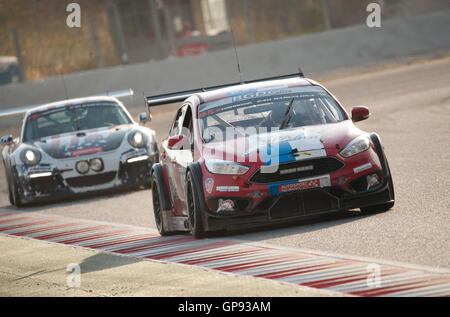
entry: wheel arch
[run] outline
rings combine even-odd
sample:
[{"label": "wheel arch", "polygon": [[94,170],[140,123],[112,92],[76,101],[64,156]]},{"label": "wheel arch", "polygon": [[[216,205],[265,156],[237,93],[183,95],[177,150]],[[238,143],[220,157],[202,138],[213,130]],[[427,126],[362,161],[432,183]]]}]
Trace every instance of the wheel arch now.
[{"label": "wheel arch", "polygon": [[371,140],[375,147],[375,149],[379,157],[383,170],[385,178],[387,179],[391,176],[390,173],[388,166],[387,159],[385,155],[383,146],[382,145],[380,136],[376,133],[371,133],[370,136]]},{"label": "wheel arch", "polygon": [[191,172],[192,178],[195,185],[198,190],[198,196],[199,203],[201,210],[201,215],[203,228],[207,233],[210,229],[208,217],[209,219],[207,212],[209,209],[206,203],[203,182],[203,176],[202,169],[200,163],[196,162],[190,164],[186,172],[186,178],[188,172]]},{"label": "wheel arch", "polygon": [[[197,194],[197,198],[199,205],[200,218],[201,224],[202,232],[199,237],[204,237],[204,235],[209,229],[209,225],[207,213],[208,208],[205,201],[205,196],[203,186],[203,176],[201,167],[199,163],[195,162],[190,164],[186,170],[186,179],[188,179],[188,175],[189,173],[194,184],[190,185],[195,187]],[[188,190],[188,187],[186,183],[186,190]]]},{"label": "wheel arch", "polygon": [[152,175],[155,176],[155,180],[157,183],[158,194],[160,195],[161,201],[161,208],[164,210],[168,210],[172,209],[172,206],[170,198],[165,181],[164,176],[163,169],[161,163],[157,163],[153,165],[152,170]]},{"label": "wheel arch", "polygon": [[192,179],[196,188],[199,190],[199,200],[200,206],[202,210],[206,210],[207,206],[205,201],[205,197],[203,187],[203,176],[200,164],[197,162],[195,163],[191,163],[186,170],[186,180],[187,178],[187,174],[190,172],[192,176]]},{"label": "wheel arch", "polygon": [[12,177],[14,177],[12,168],[13,169],[11,157],[7,151],[6,148],[6,146],[2,152],[2,161],[4,166],[8,184],[10,183]]},{"label": "wheel arch", "polygon": [[395,201],[395,192],[393,182],[392,174],[385,154],[384,149],[382,145],[381,140],[378,134],[374,133],[372,133],[370,137],[374,145],[380,159],[384,174],[385,182],[384,184],[388,183],[389,185],[389,190],[390,198]]}]

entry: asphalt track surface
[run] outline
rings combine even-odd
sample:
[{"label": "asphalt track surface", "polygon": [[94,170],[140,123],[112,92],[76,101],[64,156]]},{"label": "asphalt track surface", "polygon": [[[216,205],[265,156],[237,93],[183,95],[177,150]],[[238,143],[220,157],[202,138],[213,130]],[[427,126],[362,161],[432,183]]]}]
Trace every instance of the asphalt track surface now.
[{"label": "asphalt track surface", "polygon": [[[423,265],[439,268],[450,268],[450,250],[449,246],[450,228],[450,172],[450,135],[449,130],[450,110],[450,57],[437,60],[419,62],[410,65],[322,81],[340,100],[349,111],[353,105],[367,105],[371,110],[371,119],[357,124],[362,130],[380,133],[386,151],[394,179],[396,195],[396,206],[387,213],[363,215],[349,213],[281,227],[269,227],[256,230],[230,233],[233,238],[276,245],[344,254]],[[40,213],[155,228],[150,190],[140,190],[130,192],[97,195],[61,202],[27,207],[20,210],[29,213]],[[165,137],[174,115],[174,105],[154,112],[153,122],[148,126],[155,129],[159,140]],[[9,205],[3,167],[1,165],[0,200],[0,211],[18,210]],[[2,133],[13,132],[17,137],[18,129],[2,129]]]}]

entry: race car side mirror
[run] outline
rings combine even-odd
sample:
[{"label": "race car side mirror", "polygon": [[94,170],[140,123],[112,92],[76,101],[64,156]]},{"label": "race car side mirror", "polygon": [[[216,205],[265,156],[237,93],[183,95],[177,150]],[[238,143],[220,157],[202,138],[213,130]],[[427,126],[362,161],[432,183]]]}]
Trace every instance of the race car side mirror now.
[{"label": "race car side mirror", "polygon": [[352,120],[353,122],[357,122],[365,120],[369,118],[370,114],[370,112],[368,108],[364,106],[356,106],[352,108]]},{"label": "race car side mirror", "polygon": [[150,122],[152,121],[152,117],[151,114],[149,114],[145,112],[139,114],[139,123],[142,125],[147,124],[145,123]]},{"label": "race car side mirror", "polygon": [[188,144],[188,138],[184,135],[177,135],[179,136],[174,136],[169,138],[168,141],[168,148],[174,150],[178,150],[182,148],[184,146]]},{"label": "race car side mirror", "polygon": [[11,135],[7,135],[0,138],[0,144],[3,145],[10,145],[14,143],[13,137]]}]

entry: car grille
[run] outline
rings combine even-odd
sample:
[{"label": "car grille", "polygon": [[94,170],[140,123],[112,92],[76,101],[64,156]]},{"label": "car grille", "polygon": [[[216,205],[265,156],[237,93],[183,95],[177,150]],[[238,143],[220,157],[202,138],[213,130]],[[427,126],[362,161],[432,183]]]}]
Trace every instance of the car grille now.
[{"label": "car grille", "polygon": [[65,186],[60,175],[54,175],[56,176],[45,177],[41,177],[33,179],[31,179],[30,178],[28,191],[31,191],[38,192],[43,194],[50,193],[61,187],[61,188]]},{"label": "car grille", "polygon": [[144,161],[140,162],[123,164],[119,170],[119,177],[121,180],[136,179],[144,179],[149,177],[149,171],[151,171],[152,163],[152,162],[147,161]]},{"label": "car grille", "polygon": [[344,165],[344,163],[337,159],[332,157],[326,157],[317,159],[306,160],[283,164],[280,164],[278,171],[274,173],[261,173],[261,169],[250,178],[250,182],[258,184],[262,184],[278,182],[287,181],[322,175],[331,173],[341,169]]},{"label": "car grille", "polygon": [[109,172],[107,173],[100,174],[85,176],[75,177],[71,178],[67,178],[66,181],[71,187],[86,187],[99,185],[113,181],[116,175],[116,172]]},{"label": "car grille", "polygon": [[281,196],[270,209],[270,213],[271,219],[280,219],[312,214],[334,210],[338,210],[340,207],[339,198],[328,192],[322,189],[312,189],[314,190],[309,190]]}]

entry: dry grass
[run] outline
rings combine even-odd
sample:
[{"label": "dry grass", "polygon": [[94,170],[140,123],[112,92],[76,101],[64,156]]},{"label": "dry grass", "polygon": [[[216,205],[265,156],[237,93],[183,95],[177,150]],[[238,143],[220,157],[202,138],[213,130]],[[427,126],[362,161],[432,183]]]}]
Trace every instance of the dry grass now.
[{"label": "dry grass", "polygon": [[102,0],[91,1],[85,0],[78,0],[82,10],[82,28],[69,28],[66,24],[67,13],[66,8],[66,1],[46,0],[36,1],[36,12],[32,0],[0,0],[0,40],[2,44],[0,48],[0,55],[16,55],[13,43],[12,29],[16,28],[19,36],[24,61],[27,80],[37,80],[47,77],[60,75],[78,71],[96,68],[97,64],[89,20],[94,19],[97,27],[99,42],[104,65],[116,65],[120,61],[115,53],[109,29],[106,13],[106,1]]},{"label": "dry grass", "polygon": [[[97,63],[90,25],[91,18],[96,23],[101,55],[104,67],[119,65],[121,61],[117,55],[111,33],[107,14],[108,0],[78,0],[74,1],[50,0],[0,0],[0,55],[16,55],[11,29],[17,29],[19,35],[27,80],[30,81],[97,68]],[[321,2],[317,0],[247,0],[249,14],[255,42],[266,42],[325,30]],[[329,0],[333,28],[364,22],[367,15],[366,4],[374,0]],[[408,15],[449,8],[448,0],[392,0],[386,2],[387,6],[383,15],[387,18]],[[249,40],[242,0],[228,0],[231,25],[239,45],[248,44]],[[66,24],[66,5],[71,2],[76,2],[80,4],[82,12],[82,28],[69,28]],[[198,29],[204,33],[200,0],[180,0],[192,4],[194,17]],[[130,32],[125,34],[129,46],[136,39]],[[127,4],[126,0],[121,0],[125,5],[121,5],[121,10],[132,10],[132,6]],[[140,2],[140,7],[148,7],[148,0],[134,0]],[[123,29],[128,32],[131,26],[126,24]],[[176,0],[164,0],[171,4]],[[135,22],[130,18],[128,23]]]},{"label": "dry grass", "polygon": [[[97,26],[100,48],[104,66],[112,66],[120,64],[120,59],[116,54],[114,44],[110,32],[107,14],[108,0],[77,0],[81,7],[82,13],[82,28],[69,28],[66,24],[67,13],[66,6],[71,1],[49,0],[0,0],[0,55],[16,55],[12,34],[12,29],[17,29],[19,35],[27,80],[31,81],[96,68],[97,62],[89,23],[90,19],[94,19]],[[256,42],[261,42],[323,30],[320,3],[316,0],[285,0],[281,1],[265,0],[248,0],[249,10]],[[248,40],[241,0],[230,0],[231,22],[239,44],[247,44]],[[192,1],[195,12],[195,18],[200,26],[202,18],[198,1]]]},{"label": "dry grass", "polygon": [[[320,1],[314,0],[282,0],[278,1],[270,0],[247,0],[249,16],[254,35],[255,42],[263,42],[295,36],[308,33],[322,31],[324,28],[324,23]],[[248,44],[249,40],[248,35],[242,0],[228,0],[229,2],[231,24],[236,36],[238,44]]]}]

